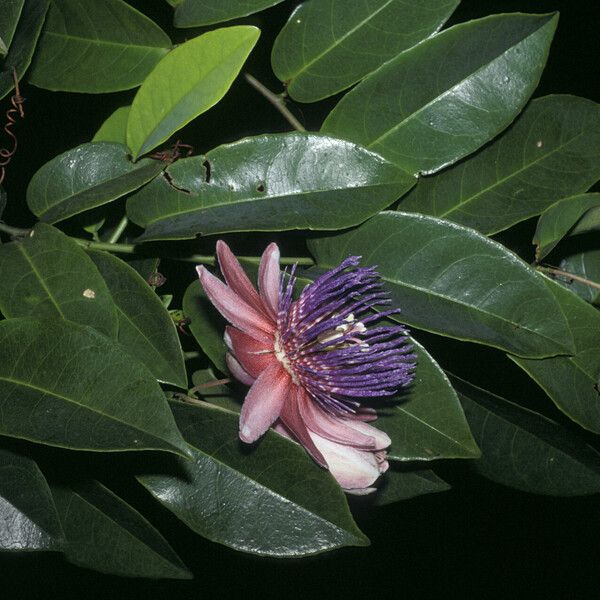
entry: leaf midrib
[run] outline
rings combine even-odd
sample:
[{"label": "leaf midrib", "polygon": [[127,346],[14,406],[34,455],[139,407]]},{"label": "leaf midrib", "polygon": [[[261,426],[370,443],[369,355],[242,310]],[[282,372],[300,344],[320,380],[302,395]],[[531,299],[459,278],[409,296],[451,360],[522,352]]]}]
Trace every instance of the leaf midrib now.
[{"label": "leaf midrib", "polygon": [[113,46],[122,50],[123,48],[130,49],[151,51],[156,50],[169,50],[169,48],[164,46],[148,46],[131,43],[120,42],[111,40],[105,40],[97,38],[88,38],[71,34],[64,34],[51,31],[46,31],[43,36],[51,38],[54,37],[64,40],[74,41],[78,43],[84,43],[87,45],[91,44],[97,46]]}]

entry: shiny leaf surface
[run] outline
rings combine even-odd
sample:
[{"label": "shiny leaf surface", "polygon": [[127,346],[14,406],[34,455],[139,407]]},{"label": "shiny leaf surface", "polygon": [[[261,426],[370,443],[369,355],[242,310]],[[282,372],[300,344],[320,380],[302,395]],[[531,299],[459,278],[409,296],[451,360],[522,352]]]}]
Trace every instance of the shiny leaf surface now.
[{"label": "shiny leaf surface", "polygon": [[466,225],[487,234],[495,233],[543,211],[558,200],[586,190],[600,177],[600,106],[586,99],[557,95],[533,100],[509,130],[477,154],[434,176],[423,178],[418,185],[399,205],[402,210],[430,214]]},{"label": "shiny leaf surface", "polygon": [[171,42],[164,32],[152,21],[121,0],[53,0],[28,79],[36,86],[52,90],[94,93],[102,93],[128,89],[138,86],[170,48]]},{"label": "shiny leaf surface", "polygon": [[112,142],[126,145],[126,133],[128,116],[130,111],[131,106],[124,106],[117,109],[106,119],[93,137],[92,142]]},{"label": "shiny leaf surface", "polygon": [[213,106],[225,95],[257,41],[260,33],[257,28],[249,26],[236,26],[212,31],[183,43],[168,54],[156,67],[146,79],[133,100],[127,126],[127,141],[135,159],[144,154],[166,140],[175,132],[193,119]]},{"label": "shiny leaf surface", "polygon": [[158,178],[129,198],[126,211],[134,222],[147,229],[141,240],[176,239],[234,231],[265,231],[299,229],[338,229],[358,224],[387,206],[412,187],[417,180],[383,159],[352,143],[319,135],[300,133],[254,136],[214,149],[205,155],[178,161],[167,169],[168,177]]},{"label": "shiny leaf surface", "polygon": [[597,248],[589,250],[585,250],[571,254],[560,261],[559,265],[560,269],[568,273],[582,278],[592,283],[592,285],[571,278],[567,276],[557,277],[557,281],[561,282],[570,290],[575,293],[589,303],[596,305],[600,304],[600,268],[600,248]]},{"label": "shiny leaf surface", "polygon": [[115,575],[134,577],[188,579],[193,577],[164,538],[141,514],[99,482],[91,480],[70,486],[53,486],[52,491],[65,533],[67,542],[64,552],[68,561],[76,565]]},{"label": "shiny leaf surface", "polygon": [[430,470],[424,469],[405,471],[396,470],[393,465],[383,476],[381,485],[373,495],[373,506],[383,506],[417,497],[426,494],[448,491],[452,487]]},{"label": "shiny leaf surface", "polygon": [[312,102],[332,95],[352,85],[404,50],[413,46],[439,29],[458,5],[459,0],[381,0],[353,3],[351,11],[345,0],[321,0],[305,2],[296,8],[275,41],[272,54],[272,66],[277,77],[286,84],[287,91],[293,99],[303,102]]},{"label": "shiny leaf surface", "polygon": [[135,163],[130,161],[128,148],[120,143],[94,142],[81,145],[54,158],[40,168],[31,179],[27,191],[27,203],[32,212],[45,222],[53,223],[98,206],[105,204],[133,191],[159,174],[164,166],[162,162],[148,159]]},{"label": "shiny leaf surface", "polygon": [[269,430],[254,449],[244,448],[238,437],[238,415],[221,408],[208,405],[191,406],[177,403],[171,406],[185,437],[192,447],[194,461],[179,461],[177,473],[155,473],[139,476],[140,481],[155,497],[195,532],[209,539],[243,551],[261,555],[293,557],[309,555],[344,546],[365,546],[369,541],[357,528],[349,512],[343,492],[327,471],[318,467],[301,447]]},{"label": "shiny leaf surface", "polygon": [[175,9],[174,20],[174,25],[181,28],[208,25],[222,22],[252,14],[280,3],[283,0],[174,0]]},{"label": "shiny leaf surface", "polygon": [[344,233],[312,240],[310,246],[319,266],[329,268],[338,264],[349,255],[361,255],[365,264],[376,265],[391,294],[393,304],[403,309],[399,319],[416,327],[455,338],[483,343],[521,355],[538,357],[570,353],[573,349],[573,341],[564,315],[557,301],[536,272],[504,247],[470,229],[432,217],[402,212],[383,212],[359,227]]},{"label": "shiny leaf surface", "polygon": [[5,55],[12,42],[15,31],[20,17],[24,2],[24,0],[4,0],[0,14],[0,55]]},{"label": "shiny leaf surface", "polygon": [[531,360],[509,356],[540,385],[553,401],[565,414],[585,428],[600,434],[600,312],[559,284],[545,278],[545,283],[558,302],[566,318],[575,343],[575,355],[556,357],[541,360]]},{"label": "shiny leaf surface", "polygon": [[0,449],[0,551],[20,552],[60,550],[63,542],[63,533],[49,487],[43,475],[34,461],[22,455],[6,450]]},{"label": "shiny leaf surface", "polygon": [[94,330],[68,321],[50,321],[23,318],[0,321],[0,434],[65,448],[98,451],[142,450],[147,449],[170,451],[185,456],[187,448],[176,427],[163,393],[150,372],[119,346]]},{"label": "shiny leaf surface", "polygon": [[187,379],[181,346],[173,321],[156,294],[149,285],[134,269],[121,260],[107,253],[98,251],[88,251],[89,255],[105,280],[116,307],[118,320],[118,330],[117,341],[133,356],[147,367],[157,380],[183,388],[187,387]]},{"label": "shiny leaf surface", "polygon": [[33,234],[21,240],[2,245],[0,249],[0,279],[4,282],[0,287],[0,310],[6,318],[23,317],[28,316],[58,320],[63,319],[91,326],[107,336],[115,338],[117,334],[117,314],[115,305],[106,284],[94,264],[77,243],[52,226],[38,223],[33,230]]},{"label": "shiny leaf surface", "polygon": [[519,113],[535,88],[544,66],[557,22],[557,15],[534,15],[513,14],[493,16],[455,26],[398,55],[369,76],[344,97],[329,115],[322,128],[323,132],[354,141],[380,154],[409,172],[434,172],[475,151],[505,128]]},{"label": "shiny leaf surface", "polygon": [[527,492],[559,496],[575,496],[600,492],[600,455],[571,432],[545,417],[456,378],[452,376],[451,381],[457,390],[474,435],[482,451],[481,459],[469,463],[472,468],[489,479]]}]

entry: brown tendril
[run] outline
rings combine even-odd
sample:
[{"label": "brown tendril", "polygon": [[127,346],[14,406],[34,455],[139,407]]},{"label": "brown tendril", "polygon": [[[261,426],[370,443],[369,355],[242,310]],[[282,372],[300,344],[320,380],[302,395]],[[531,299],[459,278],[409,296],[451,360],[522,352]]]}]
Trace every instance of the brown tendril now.
[{"label": "brown tendril", "polygon": [[[170,163],[174,162],[183,156],[185,158],[191,156],[194,150],[193,146],[183,143],[178,139],[171,148],[155,152],[149,155],[149,158]],[[185,153],[181,151],[185,149]]]},{"label": "brown tendril", "polygon": [[13,66],[12,73],[14,82],[15,92],[11,98],[11,102],[12,106],[5,112],[6,122],[4,126],[4,131],[8,137],[12,140],[12,147],[6,148],[0,148],[0,185],[4,181],[7,166],[16,152],[18,145],[18,141],[16,136],[12,129],[16,122],[17,113],[21,119],[25,116],[23,105],[25,98],[21,97],[17,73]]}]

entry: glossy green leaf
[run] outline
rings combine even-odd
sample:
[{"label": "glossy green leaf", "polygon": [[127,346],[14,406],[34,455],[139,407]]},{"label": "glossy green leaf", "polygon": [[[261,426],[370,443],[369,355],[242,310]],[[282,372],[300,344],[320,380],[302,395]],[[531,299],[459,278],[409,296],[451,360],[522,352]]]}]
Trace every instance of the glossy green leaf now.
[{"label": "glossy green leaf", "polygon": [[586,301],[592,304],[600,305],[600,286],[600,248],[596,248],[574,253],[562,259],[559,264],[560,269],[566,272],[582,278],[597,285],[589,285],[583,282],[567,277],[563,277],[557,276],[557,280]]},{"label": "glossy green leaf", "polygon": [[156,67],[146,79],[133,100],[127,126],[128,145],[135,159],[168,139],[173,133],[220,101],[230,87],[257,41],[261,31],[251,26],[237,26],[211,31],[182,44],[169,53]]},{"label": "glossy green leaf", "polygon": [[146,519],[127,503],[97,481],[90,480],[71,486],[53,486],[52,491],[65,533],[67,542],[64,552],[68,561],[76,565],[115,575],[134,577],[188,579],[193,577],[164,538]]},{"label": "glossy green leaf", "polygon": [[107,253],[98,251],[87,251],[105,281],[116,306],[118,319],[118,330],[117,341],[133,356],[147,367],[157,380],[183,388],[187,387],[187,378],[181,345],[172,319],[164,308],[159,298],[147,282],[131,267],[121,260]]},{"label": "glossy green leaf", "polygon": [[533,100],[511,128],[477,154],[434,176],[423,178],[412,192],[399,204],[402,210],[430,214],[466,225],[487,234],[495,233],[532,216],[539,214],[559,199],[587,190],[600,176],[600,106],[586,99],[556,95]]},{"label": "glossy green leaf", "polygon": [[127,260],[128,265],[134,269],[143,279],[153,287],[154,287],[151,282],[158,272],[160,262],[160,258],[136,258]]},{"label": "glossy green leaf", "polygon": [[92,329],[69,321],[54,321],[23,318],[0,321],[0,434],[65,448],[96,451],[145,450],[163,450],[187,456],[187,447],[178,431],[162,391],[149,371],[118,345]]},{"label": "glossy green leaf", "polygon": [[244,448],[238,438],[238,415],[221,408],[208,405],[193,406],[178,403],[172,405],[176,419],[193,451],[193,461],[179,461],[177,473],[152,473],[138,477],[143,485],[163,504],[195,532],[212,540],[243,551],[261,555],[295,557],[313,554],[344,546],[364,546],[369,542],[356,526],[348,509],[342,490],[329,473],[315,464],[301,446],[269,431],[253,449]]},{"label": "glossy green leaf", "polygon": [[117,335],[117,312],[109,290],[94,264],[79,245],[54,227],[39,222],[27,238],[0,246],[0,279],[3,283],[0,287],[0,310],[6,318],[31,316],[40,318],[63,319],[90,326],[113,338]]},{"label": "glossy green leaf", "polygon": [[24,2],[24,0],[4,0],[2,4],[2,10],[0,10],[0,55],[5,55],[12,42],[15,31],[20,17]]},{"label": "glossy green leaf", "polygon": [[299,229],[339,229],[358,224],[387,206],[413,186],[416,180],[387,161],[355,144],[319,135],[295,132],[283,134],[255,136],[219,147],[202,156],[179,160],[167,169],[168,177],[158,178],[131,197],[127,204],[127,213],[134,222],[147,229],[141,240],[192,238],[200,232],[204,235],[236,231],[265,231]]},{"label": "glossy green leaf", "polygon": [[450,458],[474,458],[481,455],[471,434],[461,406],[455,393],[446,376],[435,361],[415,339],[411,340],[416,356],[415,380],[405,393],[395,398],[393,404],[385,404],[377,408],[379,417],[375,425],[389,435],[392,441],[388,456],[390,460],[408,461]]},{"label": "glossy green leaf", "polygon": [[585,214],[594,209],[600,212],[600,193],[590,193],[565,198],[553,204],[542,213],[538,221],[532,243],[536,245],[536,259],[540,261],[555,248],[558,243],[572,230]]},{"label": "glossy green leaf", "polygon": [[374,506],[383,506],[428,494],[448,491],[452,487],[439,477],[432,471],[428,469],[422,469],[407,471],[396,470],[393,465],[381,479],[381,484],[378,489],[372,496],[372,502]]},{"label": "glossy green leaf", "polygon": [[147,159],[135,163],[131,162],[127,147],[121,144],[104,142],[94,142],[81,145],[54,158],[40,168],[31,179],[27,191],[27,203],[32,212],[41,219],[47,222],[54,223],[95,207],[105,204],[131,192],[158,175],[164,166],[163,162]]},{"label": "glossy green leaf", "polygon": [[93,137],[92,142],[113,142],[126,145],[126,138],[127,122],[131,106],[127,105],[116,109],[104,122]]},{"label": "glossy green leaf", "polygon": [[20,552],[60,550],[63,543],[63,533],[50,490],[43,475],[34,461],[22,455],[6,450],[0,449],[0,551]]},{"label": "glossy green leaf", "polygon": [[332,95],[352,85],[403,51],[413,46],[439,29],[458,5],[459,0],[378,0],[353,3],[350,10],[346,0],[321,0],[305,2],[296,8],[275,41],[271,58],[273,69],[278,78],[286,84],[287,91],[293,99],[303,102],[313,102]]},{"label": "glossy green leaf", "polygon": [[77,92],[100,93],[129,89],[140,85],[171,46],[171,41],[155,23],[121,0],[53,0],[29,75],[30,82],[39,87],[54,90]]},{"label": "glossy green leaf", "polygon": [[175,0],[171,3],[175,6],[174,26],[182,28],[209,25],[222,22],[252,14],[280,3],[283,0]]},{"label": "glossy green leaf", "polygon": [[0,99],[4,98],[14,87],[12,68],[16,71],[19,81],[29,67],[41,31],[49,4],[49,0],[26,0],[21,13],[23,17],[19,19],[12,43],[7,54],[4,59],[2,70],[0,74]]},{"label": "glossy green leaf", "polygon": [[309,245],[320,267],[331,268],[350,255],[361,255],[365,264],[376,265],[390,292],[394,305],[402,309],[401,320],[422,329],[464,340],[479,342],[525,356],[539,357],[572,353],[573,343],[567,323],[558,303],[537,273],[506,248],[475,231],[447,221],[416,214],[396,212],[383,212],[359,227],[341,234],[312,240]]},{"label": "glossy green leaf", "polygon": [[565,414],[585,428],[600,434],[600,312],[559,284],[544,277],[545,283],[558,302],[566,318],[575,343],[575,352],[573,356],[565,356],[534,360],[508,356],[522,368],[540,385],[553,401]]},{"label": "glossy green leaf", "polygon": [[557,15],[535,15],[512,14],[493,16],[455,26],[398,55],[369,76],[344,97],[329,115],[322,128],[323,132],[354,141],[376,152],[410,172],[432,173],[475,151],[505,128],[519,113],[535,88],[544,66],[557,22]]},{"label": "glossy green leaf", "polygon": [[527,492],[557,496],[571,496],[600,493],[600,454],[594,450],[574,434],[549,419],[452,376],[451,381],[457,390],[472,430],[482,451],[482,458],[469,464],[472,468],[489,479]]}]

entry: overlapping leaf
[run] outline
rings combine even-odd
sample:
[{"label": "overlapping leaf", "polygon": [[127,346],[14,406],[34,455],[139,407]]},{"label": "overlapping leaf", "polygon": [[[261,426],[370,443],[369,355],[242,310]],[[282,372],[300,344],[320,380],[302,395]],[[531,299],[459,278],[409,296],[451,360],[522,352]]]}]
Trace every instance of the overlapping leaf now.
[{"label": "overlapping leaf", "polygon": [[110,337],[116,338],[118,325],[116,308],[105,282],[92,261],[77,243],[52,226],[40,223],[32,230],[32,234],[22,240],[2,245],[0,249],[0,278],[3,283],[0,287],[0,311],[8,318],[29,316],[59,320],[63,319],[90,326]]},{"label": "overlapping leaf", "polygon": [[181,347],[173,321],[155,293],[133,268],[112,255],[98,251],[89,251],[89,255],[105,280],[117,310],[118,326],[117,340],[129,353],[146,366],[159,381],[186,388],[187,380]]},{"label": "overlapping leaf", "polygon": [[14,83],[12,69],[14,68],[19,80],[21,79],[29,66],[41,31],[49,4],[49,0],[25,0],[21,14],[9,51],[4,59],[3,68],[0,72],[0,100],[14,88]]},{"label": "overlapping leaf", "polygon": [[93,142],[81,145],[56,157],[41,167],[32,177],[27,190],[27,203],[33,213],[46,222],[53,223],[90,209],[107,203],[135,190],[156,176],[163,169],[163,162],[147,159],[134,163],[130,161],[128,148],[120,143]]},{"label": "overlapping leaf", "polygon": [[287,91],[293,99],[303,102],[312,102],[332,95],[352,85],[404,50],[413,46],[439,29],[458,5],[459,0],[379,0],[353,3],[351,11],[344,0],[320,0],[316,2],[305,2],[296,8],[275,41],[272,54],[272,66],[277,77],[286,84]]},{"label": "overlapping leaf", "polygon": [[283,0],[168,0],[175,7],[174,26],[183,28],[214,24],[249,15],[280,3]]},{"label": "overlapping leaf", "polygon": [[573,420],[590,430],[600,434],[600,312],[559,284],[544,278],[547,288],[556,298],[567,321],[575,343],[575,355],[549,358],[541,360],[533,360],[509,356],[542,387],[557,406]]},{"label": "overlapping leaf", "polygon": [[236,26],[212,31],[182,44],[168,54],[145,80],[132,103],[127,126],[127,141],[135,159],[165,141],[175,132],[193,119],[213,106],[225,95],[257,41],[260,33],[257,28],[249,26]]},{"label": "overlapping leaf", "polygon": [[149,449],[172,452],[185,456],[188,449],[177,429],[163,393],[150,372],[117,344],[90,328],[68,321],[56,321],[22,318],[0,321],[0,434],[46,444],[74,449],[100,451],[140,450]]},{"label": "overlapping leaf", "polygon": [[389,450],[389,459],[402,461],[431,460],[445,458],[474,458],[479,456],[479,450],[472,436],[456,394],[446,376],[435,361],[420,344],[411,339],[416,357],[415,380],[405,393],[394,399],[393,404],[378,409],[379,418],[375,425],[390,436],[392,444]]},{"label": "overlapping leaf", "polygon": [[92,142],[113,142],[125,145],[127,144],[126,136],[127,122],[130,109],[130,106],[124,106],[117,109],[106,119],[93,137]]},{"label": "overlapping leaf", "polygon": [[109,92],[133,88],[141,83],[172,45],[164,32],[152,21],[121,0],[53,0],[29,76],[32,84],[51,90],[97,93]]},{"label": "overlapping leaf", "polygon": [[327,118],[322,128],[323,132],[354,141],[378,153],[411,173],[437,171],[476,150],[509,125],[523,107],[536,86],[544,66],[557,21],[557,15],[535,15],[514,14],[493,16],[455,26],[402,53],[379,68],[344,97]]},{"label": "overlapping leaf", "polygon": [[487,234],[495,233],[525,219],[541,213],[558,200],[585,191],[600,178],[600,106],[588,100],[572,96],[555,95],[533,100],[511,128],[477,154],[434,176],[423,178],[418,185],[401,203],[400,209],[434,215],[467,225]]},{"label": "overlapping leaf", "polygon": [[397,470],[392,466],[384,475],[378,490],[372,495],[372,501],[374,506],[383,506],[427,494],[447,491],[452,487],[444,481],[432,471],[428,469],[421,469],[409,471],[405,471]]},{"label": "overlapping leaf", "polygon": [[0,551],[21,552],[61,550],[63,542],[63,533],[49,487],[43,475],[34,461],[22,455],[6,450],[0,449]]},{"label": "overlapping leaf", "polygon": [[600,304],[600,258],[600,248],[596,248],[574,253],[561,260],[559,265],[560,269],[567,273],[583,279],[584,281],[572,278],[567,275],[558,277],[558,280],[575,293],[586,301],[596,305]]},{"label": "overlapping leaf", "polygon": [[97,481],[90,480],[71,486],[52,486],[52,492],[66,535],[65,556],[71,563],[106,573],[134,577],[188,579],[193,577],[164,538],[147,520],[128,504]]},{"label": "overlapping leaf", "polygon": [[575,435],[549,419],[452,376],[451,381],[457,390],[474,435],[482,451],[481,459],[469,463],[473,469],[494,481],[532,493],[562,496],[571,496],[600,493],[600,455]]},{"label": "overlapping leaf", "polygon": [[24,0],[5,0],[2,7],[2,11],[0,11],[0,55],[5,55],[12,42],[19,18],[20,18],[24,2]]},{"label": "overlapping leaf", "polygon": [[288,557],[309,555],[344,546],[362,546],[368,544],[367,538],[358,530],[349,512],[343,492],[328,472],[318,467],[300,446],[269,430],[252,451],[244,449],[238,437],[238,416],[224,409],[207,405],[190,406],[178,403],[172,405],[175,416],[193,452],[193,461],[179,461],[177,473],[146,473],[138,479],[163,504],[194,531],[212,540],[243,551],[261,555]]},{"label": "overlapping leaf", "polygon": [[255,136],[219,147],[202,156],[180,160],[167,169],[167,177],[158,178],[129,198],[126,211],[134,222],[147,229],[141,240],[189,238],[199,233],[210,234],[237,231],[265,231],[299,229],[339,229],[360,223],[388,205],[414,185],[416,179],[375,154],[349,142],[319,135],[295,133]]},{"label": "overlapping leaf", "polygon": [[507,350],[519,355],[540,357],[573,352],[573,343],[567,322],[559,304],[537,273],[504,247],[470,229],[432,217],[402,212],[383,212],[356,229],[344,233],[312,240],[310,246],[319,266],[328,268],[338,264],[349,255],[361,255],[364,263],[376,265],[391,294],[394,304],[402,309],[401,321],[420,328],[460,339],[474,341]]}]

